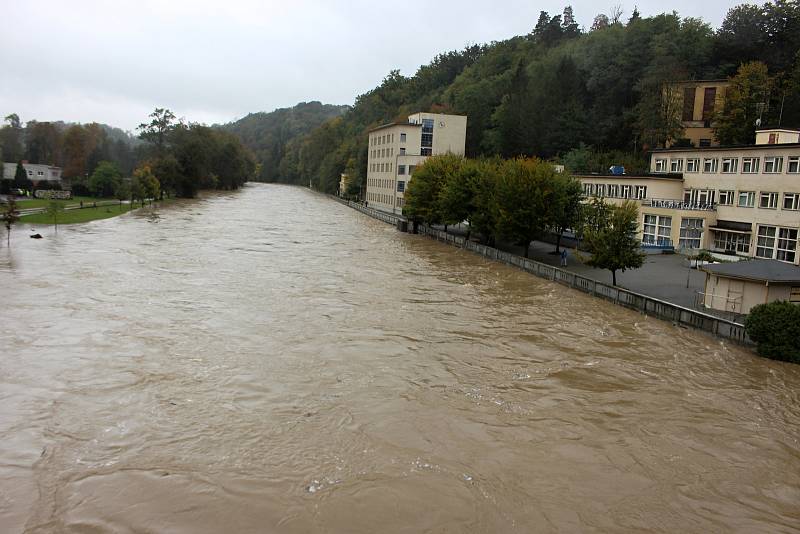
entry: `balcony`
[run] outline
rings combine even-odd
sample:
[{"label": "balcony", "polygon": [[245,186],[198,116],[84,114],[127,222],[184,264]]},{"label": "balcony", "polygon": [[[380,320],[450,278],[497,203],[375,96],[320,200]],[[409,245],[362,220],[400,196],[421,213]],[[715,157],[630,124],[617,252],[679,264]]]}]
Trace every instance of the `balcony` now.
[{"label": "balcony", "polygon": [[642,200],[642,205],[657,208],[661,208],[691,211],[715,211],[716,209],[717,203],[709,203],[685,202],[684,200],[674,199],[664,199],[650,198]]}]

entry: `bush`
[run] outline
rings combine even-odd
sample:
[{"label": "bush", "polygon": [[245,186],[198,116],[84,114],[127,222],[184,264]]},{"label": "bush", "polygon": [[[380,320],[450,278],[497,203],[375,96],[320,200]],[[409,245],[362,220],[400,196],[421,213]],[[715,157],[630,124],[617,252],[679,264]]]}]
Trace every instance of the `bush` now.
[{"label": "bush", "polygon": [[778,301],[767,304],[759,305],[753,308],[745,321],[746,332],[757,345],[758,354],[767,358],[795,363],[800,363],[800,306],[784,301]]}]

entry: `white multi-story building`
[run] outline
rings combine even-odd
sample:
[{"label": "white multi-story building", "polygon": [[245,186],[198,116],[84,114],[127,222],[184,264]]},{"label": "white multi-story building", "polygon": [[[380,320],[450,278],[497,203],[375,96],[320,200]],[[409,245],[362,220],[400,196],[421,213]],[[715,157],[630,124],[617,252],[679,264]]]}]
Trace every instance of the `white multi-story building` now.
[{"label": "white multi-story building", "polygon": [[704,249],[725,254],[778,260],[799,265],[798,236],[800,230],[800,131],[781,129],[757,131],[756,144],[747,146],[661,149],[652,151],[649,176],[579,176],[586,194],[610,199],[633,200],[639,202],[641,239],[645,244],[673,246],[680,249]]},{"label": "white multi-story building", "polygon": [[408,122],[386,124],[369,132],[369,145],[366,200],[369,206],[388,212],[401,213],[404,203],[404,193],[416,167],[421,164],[430,156],[451,153],[464,156],[465,147],[467,116],[426,113],[417,113],[408,117]]}]

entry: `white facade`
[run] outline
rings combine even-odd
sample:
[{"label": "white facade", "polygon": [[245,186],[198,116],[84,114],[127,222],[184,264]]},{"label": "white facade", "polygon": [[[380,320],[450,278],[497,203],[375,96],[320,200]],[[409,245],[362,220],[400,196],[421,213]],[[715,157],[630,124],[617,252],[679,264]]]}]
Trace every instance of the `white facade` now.
[{"label": "white facade", "polygon": [[426,113],[418,113],[408,117],[408,122],[390,124],[372,130],[369,134],[369,148],[367,174],[367,190],[365,199],[370,207],[393,213],[402,213],[405,189],[416,167],[422,164],[429,156],[449,153],[464,155],[465,147],[467,116]]},{"label": "white facade", "polygon": [[[48,165],[38,164],[31,164],[23,161],[23,166],[29,179],[33,182],[45,181],[61,181],[61,168]],[[17,163],[9,162],[3,162],[3,179],[8,180],[12,180],[15,178]]]},{"label": "white facade", "polygon": [[608,176],[592,176],[580,177],[587,195],[636,200],[640,205],[640,228],[643,242],[657,246],[673,246],[679,249],[702,249],[748,257],[778,260],[799,265],[798,237],[800,227],[800,132],[789,130],[765,130],[757,132],[757,145],[735,147],[675,148],[653,151],[651,158],[650,176],[621,178]]}]

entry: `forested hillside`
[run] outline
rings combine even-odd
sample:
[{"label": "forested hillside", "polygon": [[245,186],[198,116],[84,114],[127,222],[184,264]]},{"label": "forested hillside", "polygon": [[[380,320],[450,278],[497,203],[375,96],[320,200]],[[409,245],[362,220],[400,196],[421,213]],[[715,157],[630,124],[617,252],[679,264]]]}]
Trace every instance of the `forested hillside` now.
[{"label": "forested hillside", "polygon": [[[800,41],[800,10],[795,2],[779,2],[760,5],[741,5],[730,10],[719,30],[700,20],[669,13],[643,19],[635,10],[629,17],[598,15],[589,30],[579,28],[569,7],[555,17],[543,12],[528,35],[442,54],[408,78],[392,70],[377,88],[357,97],[352,109],[284,145],[279,164],[274,157],[263,160],[262,176],[266,179],[308,184],[329,192],[335,191],[341,171],[350,173],[355,192],[365,179],[368,130],[420,110],[468,115],[466,155],[535,156],[580,161],[589,166],[603,166],[610,160],[627,163],[632,168],[643,164],[646,149],[661,144],[674,127],[661,109],[661,97],[667,84],[681,80],[737,77],[737,94],[725,111],[729,116],[748,115],[758,102],[766,102],[762,125],[800,126],[800,67],[797,54]],[[729,142],[747,142],[755,126],[747,125],[739,132],[730,132]]]},{"label": "forested hillside", "polygon": [[237,121],[222,126],[221,128],[238,136],[242,141],[254,154],[261,165],[258,180],[267,182],[282,181],[278,169],[287,144],[296,138],[307,134],[328,120],[343,114],[348,110],[348,106],[325,105],[315,101],[313,102],[301,103],[292,108],[278,109],[272,112],[264,112],[252,113]]}]

